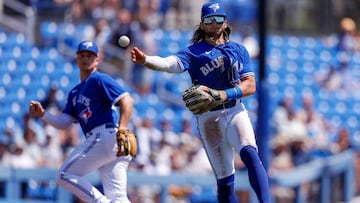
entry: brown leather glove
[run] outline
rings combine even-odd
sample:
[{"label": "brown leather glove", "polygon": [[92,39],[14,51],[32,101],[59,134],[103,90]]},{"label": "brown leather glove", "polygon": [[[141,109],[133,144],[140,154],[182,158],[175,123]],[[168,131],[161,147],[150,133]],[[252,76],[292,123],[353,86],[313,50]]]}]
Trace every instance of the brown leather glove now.
[{"label": "brown leather glove", "polygon": [[135,134],[132,131],[128,129],[124,130],[119,130],[117,133],[117,139],[118,149],[117,156],[132,155],[130,156],[136,157],[137,153],[137,142]]},{"label": "brown leather glove", "polygon": [[224,103],[224,101],[221,97],[219,91],[212,89],[202,85],[197,85],[191,87],[182,92],[183,100],[187,108],[193,113],[195,114],[199,114],[207,112],[219,105]]}]

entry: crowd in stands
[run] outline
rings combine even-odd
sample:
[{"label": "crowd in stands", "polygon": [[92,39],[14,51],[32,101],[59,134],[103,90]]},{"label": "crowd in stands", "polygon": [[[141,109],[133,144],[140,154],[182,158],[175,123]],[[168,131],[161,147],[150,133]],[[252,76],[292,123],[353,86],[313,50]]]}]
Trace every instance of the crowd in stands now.
[{"label": "crowd in stands", "polygon": [[[56,4],[65,6],[65,21],[76,25],[86,22],[90,22],[94,25],[87,31],[87,38],[95,40],[103,50],[103,57],[112,64],[119,68],[120,76],[141,95],[146,95],[152,91],[154,73],[138,65],[131,64],[127,56],[127,49],[119,47],[117,41],[120,35],[128,35],[131,40],[131,46],[139,46],[148,53],[156,53],[162,48],[155,44],[154,28],[186,30],[192,30],[197,23],[199,14],[191,10],[195,3],[201,5],[204,1],[175,0],[170,1],[162,0],[141,0],[137,1],[121,0],[90,1],[86,0],[56,0]],[[313,95],[309,94],[302,97],[302,105],[299,109],[294,107],[294,98],[285,97],[274,111],[271,119],[272,137],[270,144],[272,154],[269,169],[269,175],[279,173],[315,159],[330,156],[349,149],[357,149],[355,135],[351,135],[348,128],[334,128],[327,119],[315,108]],[[133,127],[138,139],[139,153],[130,166],[130,170],[139,171],[149,174],[157,174],[168,175],[174,172],[187,172],[197,174],[211,174],[211,168],[191,120],[183,119],[181,131],[177,132],[171,127],[172,123],[165,119],[161,121],[161,128],[154,124],[154,120],[150,117],[144,117],[133,121]],[[68,131],[58,130],[41,121],[30,118],[25,112],[22,124],[12,128],[6,128],[0,137],[0,166],[27,168],[45,167],[54,169],[58,168],[68,153],[84,138],[79,128],[75,123]],[[339,68],[334,66],[326,73],[315,74],[313,79],[318,82],[320,87],[332,91],[337,91],[343,88],[350,90],[358,89],[359,83],[345,71],[350,68],[346,61],[341,61]],[[338,36],[339,42],[338,46],[339,52],[355,53],[360,51],[360,38],[353,20],[346,18],[341,22],[341,30]],[[159,188],[143,186],[144,188],[130,188],[129,195],[133,202],[157,202]],[[174,185],[169,190],[171,196],[169,202],[182,202],[196,194],[191,187],[178,187]],[[257,58],[259,51],[257,42],[250,28],[246,28],[243,34],[244,43],[248,48],[253,59]],[[62,110],[62,104],[53,98],[57,90],[54,86],[42,102],[43,106],[49,110],[54,112]],[[287,188],[274,188],[273,192],[280,200],[292,202],[295,192]],[[357,155],[356,170],[356,192],[360,193],[360,170],[359,165],[360,155]],[[236,160],[236,168],[241,171],[244,167],[241,160]],[[304,184],[305,193],[310,193],[312,185]],[[117,52],[119,57],[113,57],[114,46]],[[33,184],[29,184],[28,193],[31,193]]]},{"label": "crowd in stands", "polygon": [[[280,100],[272,115],[271,127],[273,136],[270,144],[272,151],[272,157],[270,161],[269,174],[277,174],[294,168],[300,165],[316,159],[328,157],[350,149],[356,151],[356,156],[354,165],[355,173],[355,193],[359,194],[360,190],[359,185],[359,180],[360,171],[358,166],[360,162],[358,135],[360,129],[355,130],[355,132],[344,125],[334,125],[326,115],[321,114],[315,105],[315,101],[317,92],[309,92],[301,95],[293,96],[286,96]],[[329,67],[326,72],[315,70],[313,78],[319,90],[329,91],[332,95],[344,91],[347,95],[351,95],[359,88],[360,82],[358,78],[354,77],[351,69],[358,68],[357,66],[349,65],[349,58],[359,54],[360,36],[356,28],[355,21],[350,18],[346,17],[340,21],[339,31],[336,35],[336,44],[335,46],[336,54],[340,55],[336,64],[328,64]],[[279,202],[291,202],[295,195],[293,190],[288,188],[281,188],[275,187],[274,194]],[[310,201],[312,195],[316,194],[316,185],[307,183],[303,185],[303,195]],[[334,181],[332,190],[336,191],[340,187],[339,182]],[[329,108],[336,108],[334,105]],[[295,103],[301,103],[297,106]],[[295,101],[300,99],[301,102]]]}]

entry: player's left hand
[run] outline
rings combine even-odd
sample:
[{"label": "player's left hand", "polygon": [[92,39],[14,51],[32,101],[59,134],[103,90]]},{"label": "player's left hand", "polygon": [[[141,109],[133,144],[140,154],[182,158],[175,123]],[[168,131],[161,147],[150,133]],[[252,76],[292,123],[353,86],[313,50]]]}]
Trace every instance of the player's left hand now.
[{"label": "player's left hand", "polygon": [[45,109],[42,106],[40,102],[34,101],[30,101],[29,108],[29,115],[33,117],[37,117],[41,118],[45,113]]},{"label": "player's left hand", "polygon": [[136,157],[137,153],[137,143],[135,134],[130,130],[128,129],[120,129],[117,133],[117,139],[118,149],[117,156],[125,156],[130,154],[131,156]]}]

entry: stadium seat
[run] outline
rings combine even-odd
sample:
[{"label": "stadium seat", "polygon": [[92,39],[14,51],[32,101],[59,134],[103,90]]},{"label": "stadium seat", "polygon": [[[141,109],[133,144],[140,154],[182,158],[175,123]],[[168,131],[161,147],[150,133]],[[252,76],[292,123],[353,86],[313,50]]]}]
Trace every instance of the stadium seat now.
[{"label": "stadium seat", "polygon": [[267,42],[268,47],[274,48],[278,48],[282,47],[284,43],[284,39],[280,36],[278,35],[272,34],[268,36],[266,40]]},{"label": "stadium seat", "polygon": [[1,47],[7,48],[5,47],[10,46],[8,42],[7,41],[7,37],[8,39],[7,33],[3,31],[0,31],[0,43]]},{"label": "stadium seat", "polygon": [[300,45],[301,45],[306,48],[312,50],[315,48],[318,42],[317,41],[314,37],[300,37]]},{"label": "stadium seat", "polygon": [[300,42],[300,41],[299,37],[293,36],[287,36],[283,37],[285,38],[285,45],[289,46],[287,47],[290,48],[299,48],[301,43]]},{"label": "stadium seat", "polygon": [[8,36],[7,41],[9,42],[6,42],[14,46],[18,46],[23,49],[28,49],[30,47],[30,43],[27,41],[26,36],[22,33],[13,33],[9,35]]},{"label": "stadium seat", "polygon": [[42,38],[43,43],[45,47],[53,47],[57,45],[58,38],[57,40],[58,32],[58,27],[57,23],[49,21],[45,21],[40,24],[40,34]]},{"label": "stadium seat", "polygon": [[74,40],[77,34],[75,25],[74,25],[70,23],[60,23],[59,25],[58,23],[59,29],[58,36],[57,36],[61,41],[65,42],[66,45],[71,46],[71,47],[75,45],[74,42],[75,44]]},{"label": "stadium seat", "polygon": [[298,49],[294,48],[290,48],[292,49],[287,49],[286,54],[287,59],[290,60],[298,60],[300,56]]},{"label": "stadium seat", "polygon": [[61,89],[65,89],[69,87],[70,85],[70,78],[66,75],[62,75],[59,79],[59,84],[61,87]]},{"label": "stadium seat", "polygon": [[317,57],[314,51],[315,50],[310,49],[307,49],[303,50],[302,56],[301,54],[303,60],[308,61],[309,61],[313,62],[316,58]]}]

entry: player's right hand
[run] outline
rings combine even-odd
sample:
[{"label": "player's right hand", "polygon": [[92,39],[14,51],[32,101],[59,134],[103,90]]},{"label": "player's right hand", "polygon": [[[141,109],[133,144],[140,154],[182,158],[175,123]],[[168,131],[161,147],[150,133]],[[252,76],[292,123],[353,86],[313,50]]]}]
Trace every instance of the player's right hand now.
[{"label": "player's right hand", "polygon": [[29,115],[35,117],[39,117],[39,118],[41,117],[45,114],[45,110],[42,106],[40,102],[34,101],[30,101],[29,108]]},{"label": "player's right hand", "polygon": [[145,56],[146,56],[144,52],[143,52],[138,48],[136,47],[135,46],[131,52],[131,57],[132,61],[136,64],[144,64],[145,62]]}]

